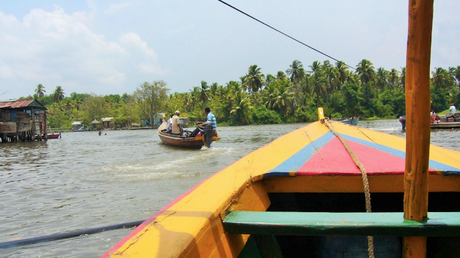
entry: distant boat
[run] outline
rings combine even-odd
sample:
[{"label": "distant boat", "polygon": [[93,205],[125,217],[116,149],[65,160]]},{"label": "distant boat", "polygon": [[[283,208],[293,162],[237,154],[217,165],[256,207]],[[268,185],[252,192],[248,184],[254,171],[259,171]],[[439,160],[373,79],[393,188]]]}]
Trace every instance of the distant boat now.
[{"label": "distant boat", "polygon": [[[451,120],[447,119],[444,117],[442,117],[440,121],[439,121],[435,119],[431,121],[430,128],[433,129],[455,129],[460,128],[460,121],[458,122],[454,121],[456,120]],[[406,116],[404,115],[402,116],[400,116],[399,121],[400,122],[402,126],[402,130],[405,130],[406,126]]]},{"label": "distant boat", "polygon": [[169,145],[179,147],[194,149],[201,149],[203,145],[210,147],[213,141],[218,141],[221,139],[215,135],[209,137],[204,133],[194,137],[183,137],[179,135],[172,134],[165,131],[166,127],[166,122],[163,122],[158,129],[158,135],[163,143]]},{"label": "distant boat", "polygon": [[47,139],[55,139],[62,138],[61,133],[51,133],[53,134],[48,134],[47,137]]},{"label": "distant boat", "polygon": [[348,119],[341,120],[340,122],[347,124],[353,125],[357,125],[359,121],[360,117],[360,116],[356,117],[352,117]]}]

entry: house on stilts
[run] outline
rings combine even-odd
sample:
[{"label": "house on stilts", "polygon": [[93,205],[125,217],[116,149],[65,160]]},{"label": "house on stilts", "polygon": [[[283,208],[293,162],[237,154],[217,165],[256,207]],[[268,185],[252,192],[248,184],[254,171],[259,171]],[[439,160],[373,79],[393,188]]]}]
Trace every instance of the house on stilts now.
[{"label": "house on stilts", "polygon": [[3,142],[30,141],[43,140],[47,140],[46,123],[46,107],[35,99],[21,99],[23,100],[9,101],[0,101],[0,141]]}]

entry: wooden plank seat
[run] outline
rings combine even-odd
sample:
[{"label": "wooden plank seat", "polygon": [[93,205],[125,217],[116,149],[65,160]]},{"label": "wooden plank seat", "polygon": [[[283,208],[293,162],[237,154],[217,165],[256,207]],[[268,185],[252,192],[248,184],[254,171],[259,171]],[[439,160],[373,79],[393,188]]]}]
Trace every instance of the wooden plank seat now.
[{"label": "wooden plank seat", "polygon": [[224,229],[231,234],[277,235],[291,235],[330,236],[334,235],[351,236],[460,236],[460,212],[430,212],[428,215],[429,219],[424,222],[419,222],[403,219],[403,212],[367,213],[337,213],[315,212],[261,212],[239,211],[232,211],[224,218],[223,223]]}]

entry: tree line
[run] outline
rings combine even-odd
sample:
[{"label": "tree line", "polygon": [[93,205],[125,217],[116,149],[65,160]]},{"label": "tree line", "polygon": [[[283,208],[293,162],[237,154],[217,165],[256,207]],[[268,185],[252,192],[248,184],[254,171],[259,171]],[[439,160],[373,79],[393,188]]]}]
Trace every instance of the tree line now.
[{"label": "tree line", "polygon": [[[369,119],[382,118],[395,118],[405,113],[405,68],[387,70],[383,68],[375,69],[370,60],[364,59],[353,69],[340,61],[332,64],[328,61],[321,62],[315,61],[305,69],[299,60],[294,60],[286,71],[279,71],[275,74],[263,74],[261,68],[254,64],[248,68],[248,72],[237,80],[231,81],[222,86],[217,83],[208,84],[205,80],[187,92],[170,92],[165,81],[144,82],[131,94],[113,94],[102,96],[93,94],[72,92],[70,96],[66,96],[62,87],[58,85],[53,92],[47,95],[43,84],[38,84],[33,96],[48,108],[48,125],[54,128],[70,128],[73,121],[82,121],[86,124],[103,117],[114,117],[114,122],[121,127],[144,121],[151,121],[160,113],[165,113],[167,117],[176,110],[181,110],[181,116],[189,117],[191,121],[203,119],[203,111],[206,106],[210,107],[220,124],[233,125],[292,123],[301,122],[311,122],[317,120],[317,107],[323,107],[326,115],[334,118],[358,116]],[[460,66],[447,68],[435,68],[431,75],[431,107],[439,112],[448,109],[450,103],[460,103]]]}]

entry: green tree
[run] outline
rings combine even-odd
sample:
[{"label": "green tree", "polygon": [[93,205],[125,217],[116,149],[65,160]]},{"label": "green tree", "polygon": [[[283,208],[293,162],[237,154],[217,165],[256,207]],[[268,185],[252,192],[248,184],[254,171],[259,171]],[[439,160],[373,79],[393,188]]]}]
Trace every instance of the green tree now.
[{"label": "green tree", "polygon": [[303,79],[305,75],[305,71],[303,67],[303,64],[298,60],[294,60],[289,69],[286,70],[286,74],[291,77],[290,78],[291,82],[295,84],[299,84],[302,79]]},{"label": "green tree", "polygon": [[154,81],[151,83],[145,82],[137,88],[134,94],[134,97],[142,114],[144,118],[149,118],[153,127],[154,116],[161,111],[164,105],[169,89],[166,87],[167,83],[161,80],[159,81]]},{"label": "green tree", "polygon": [[63,94],[65,94],[61,86],[57,86],[54,92],[53,93],[53,100],[58,103],[63,99],[64,99],[65,95]]},{"label": "green tree", "polygon": [[256,92],[264,86],[265,82],[264,76],[261,72],[261,68],[260,68],[256,65],[251,65],[248,70],[248,74],[245,77],[245,82],[247,85],[249,90],[253,92]]},{"label": "green tree", "polygon": [[38,84],[35,90],[35,95],[36,93],[37,98],[41,98],[45,96],[45,92],[46,92],[45,88],[42,84]]}]

